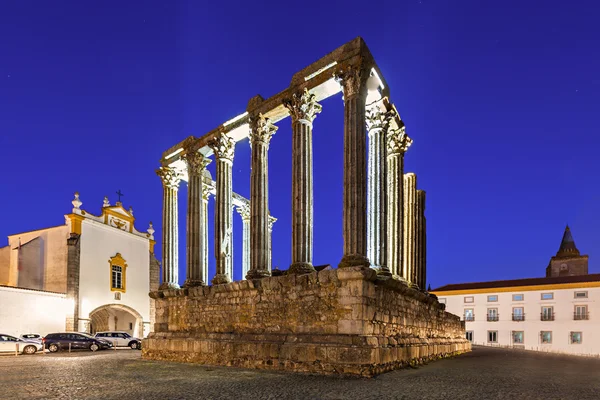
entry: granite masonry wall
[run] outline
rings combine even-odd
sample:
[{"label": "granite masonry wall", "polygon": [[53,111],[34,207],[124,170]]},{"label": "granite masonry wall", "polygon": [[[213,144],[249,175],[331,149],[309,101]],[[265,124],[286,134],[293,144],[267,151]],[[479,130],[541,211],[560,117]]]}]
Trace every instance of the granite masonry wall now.
[{"label": "granite masonry wall", "polygon": [[154,332],[145,340],[142,349],[144,358],[202,363],[206,364],[317,373],[371,376],[408,365],[470,351],[471,345],[464,337],[464,329],[458,317],[444,311],[444,306],[435,299],[396,280],[377,280],[376,271],[367,268],[354,267],[341,269],[326,270],[305,275],[289,275],[213,286],[150,292],[156,303]]}]

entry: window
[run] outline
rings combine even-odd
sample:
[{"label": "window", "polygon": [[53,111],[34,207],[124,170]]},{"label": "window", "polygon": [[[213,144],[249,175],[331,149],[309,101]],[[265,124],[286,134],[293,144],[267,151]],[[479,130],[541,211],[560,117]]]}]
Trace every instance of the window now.
[{"label": "window", "polygon": [[494,322],[499,320],[497,308],[489,308],[487,311],[487,321]]},{"label": "window", "polygon": [[553,298],[553,293],[542,293],[541,295],[541,299],[544,300],[552,300]]},{"label": "window", "polygon": [[132,330],[133,328],[133,323],[130,322],[129,325],[129,329]]},{"label": "window", "polygon": [[464,312],[464,320],[467,321],[474,321],[474,314],[473,309],[465,309]]},{"label": "window", "polygon": [[498,296],[496,295],[491,295],[487,296],[487,301],[490,302],[497,302],[498,300]]},{"label": "window", "polygon": [[108,260],[110,268],[110,277],[111,291],[124,292],[126,291],[126,272],[127,264],[119,252],[113,257]]},{"label": "window", "polygon": [[578,291],[580,292],[575,292],[574,295],[575,298],[587,298],[588,296],[588,292],[586,291]]},{"label": "window", "polygon": [[546,344],[551,344],[552,342],[552,332],[550,331],[542,331],[540,335],[541,337],[541,343]]},{"label": "window", "polygon": [[522,307],[514,307],[513,310],[512,320],[515,321],[523,321],[525,320],[524,315],[524,308]]},{"label": "window", "polygon": [[464,303],[473,303],[474,301],[474,297],[472,296],[466,296],[468,297],[464,297]]},{"label": "window", "polygon": [[581,344],[582,342],[582,332],[570,332],[570,340],[571,344]]},{"label": "window", "polygon": [[468,341],[473,342],[473,331],[466,331],[466,338]]},{"label": "window", "polygon": [[577,305],[579,306],[575,306],[574,317],[575,320],[587,320],[588,318],[588,312],[587,305]]},{"label": "window", "polygon": [[488,331],[488,342],[491,343],[497,343],[497,331]]},{"label": "window", "polygon": [[514,331],[512,332],[513,344],[523,344],[524,342],[524,332],[522,331]]},{"label": "window", "polygon": [[552,321],[554,320],[554,316],[553,307],[551,306],[544,306],[543,308],[542,306],[541,319],[543,321]]},{"label": "window", "polygon": [[524,295],[522,294],[513,294],[512,296],[512,300],[515,301],[523,301],[524,299]]}]

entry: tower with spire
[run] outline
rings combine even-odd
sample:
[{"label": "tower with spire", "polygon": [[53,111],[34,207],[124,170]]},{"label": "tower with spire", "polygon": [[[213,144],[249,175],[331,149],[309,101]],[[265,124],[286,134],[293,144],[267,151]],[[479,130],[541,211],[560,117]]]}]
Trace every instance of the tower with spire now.
[{"label": "tower with spire", "polygon": [[571,231],[568,224],[565,229],[561,243],[556,255],[552,257],[549,264],[546,269],[546,277],[569,276],[584,275],[588,275],[588,255],[581,255],[575,244]]}]

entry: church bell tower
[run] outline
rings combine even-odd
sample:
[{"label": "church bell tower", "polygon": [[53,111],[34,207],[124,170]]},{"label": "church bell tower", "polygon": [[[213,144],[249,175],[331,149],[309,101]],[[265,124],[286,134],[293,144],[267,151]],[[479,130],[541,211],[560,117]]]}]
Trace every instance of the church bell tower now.
[{"label": "church bell tower", "polygon": [[588,275],[588,255],[581,255],[575,244],[571,231],[568,224],[565,229],[559,249],[555,256],[552,257],[548,266],[546,269],[546,277],[571,276],[584,275]]}]

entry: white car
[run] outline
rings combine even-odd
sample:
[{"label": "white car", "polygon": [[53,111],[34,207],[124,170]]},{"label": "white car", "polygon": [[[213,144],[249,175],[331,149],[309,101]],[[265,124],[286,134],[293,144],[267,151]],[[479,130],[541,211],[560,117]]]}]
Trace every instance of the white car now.
[{"label": "white car", "polygon": [[41,344],[42,344],[42,336],[39,334],[34,334],[30,333],[28,334],[24,334],[20,335],[20,339],[30,342],[35,342]]},{"label": "white car", "polygon": [[17,338],[13,336],[2,334],[0,334],[0,353],[14,353],[18,350],[19,353],[24,354],[34,354],[39,351],[43,351],[42,344]]},{"label": "white car", "polygon": [[134,337],[132,337],[129,333],[120,331],[110,331],[108,332],[100,332],[96,333],[95,337],[101,339],[111,342],[115,347],[129,347],[132,349],[141,349],[141,339]]}]

